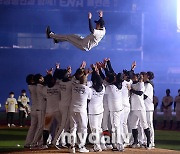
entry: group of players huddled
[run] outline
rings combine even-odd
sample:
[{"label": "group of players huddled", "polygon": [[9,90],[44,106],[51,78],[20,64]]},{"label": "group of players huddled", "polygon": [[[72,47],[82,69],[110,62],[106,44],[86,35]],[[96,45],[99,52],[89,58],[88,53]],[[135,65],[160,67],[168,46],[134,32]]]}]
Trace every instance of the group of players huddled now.
[{"label": "group of players huddled", "polygon": [[[29,74],[26,79],[30,93],[31,101],[32,99],[31,116],[31,125],[28,132],[25,143],[25,148],[36,149],[46,149],[50,147],[55,147],[60,150],[67,147],[72,154],[78,151],[83,153],[91,151],[98,152],[106,150],[124,151],[125,147],[137,148],[142,147],[150,149],[155,147],[154,140],[153,115],[154,106],[153,101],[153,84],[152,80],[154,76],[153,72],[149,72],[133,73],[137,62],[133,62],[130,70],[123,70],[122,72],[116,73],[113,69],[109,58],[105,58],[103,62],[99,62],[91,65],[91,69],[86,69],[86,63],[84,60],[73,76],[71,73],[72,71],[70,66],[65,69],[60,68],[60,64],[56,64],[56,68],[53,72],[53,69],[48,70],[46,76],[39,74]],[[88,149],[84,146],[88,144]]]}]

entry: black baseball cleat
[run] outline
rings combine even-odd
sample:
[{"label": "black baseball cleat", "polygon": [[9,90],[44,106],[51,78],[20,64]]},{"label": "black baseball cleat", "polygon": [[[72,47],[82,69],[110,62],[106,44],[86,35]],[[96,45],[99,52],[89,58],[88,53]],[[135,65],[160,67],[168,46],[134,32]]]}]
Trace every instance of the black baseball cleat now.
[{"label": "black baseball cleat", "polygon": [[50,32],[51,34],[50,26],[47,26],[46,31],[46,37],[49,38],[50,38]]},{"label": "black baseball cleat", "polygon": [[54,39],[53,38],[54,44],[58,43],[58,40]]}]

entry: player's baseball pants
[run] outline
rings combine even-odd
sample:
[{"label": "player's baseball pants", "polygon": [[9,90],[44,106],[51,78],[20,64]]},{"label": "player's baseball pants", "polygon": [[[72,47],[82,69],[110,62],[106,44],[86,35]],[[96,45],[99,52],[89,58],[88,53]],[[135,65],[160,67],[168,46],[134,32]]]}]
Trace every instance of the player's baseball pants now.
[{"label": "player's baseball pants", "polygon": [[85,45],[82,37],[74,34],[68,35],[63,35],[57,34],[59,35],[55,34],[50,34],[50,37],[60,42],[66,41],[72,44],[78,48],[84,51],[86,51],[85,48],[86,50],[86,45]]},{"label": "player's baseball pants", "polygon": [[35,136],[36,130],[38,124],[38,120],[37,111],[31,111],[30,115],[31,117],[31,123],[26,137],[25,144],[26,146],[31,145],[33,140]]},{"label": "player's baseball pants", "polygon": [[103,98],[103,106],[104,110],[103,115],[102,127],[103,131],[108,130],[110,130],[108,129],[112,127],[108,125],[110,125],[110,112],[108,106],[107,97],[106,93]]},{"label": "player's baseball pants", "polygon": [[59,126],[60,125],[61,117],[60,111],[55,111],[57,112],[46,113],[45,115],[44,130],[50,130],[50,128],[54,119],[57,121],[57,125]]},{"label": "player's baseball pants", "polygon": [[95,144],[99,146],[100,146],[100,143],[105,144],[105,141],[103,135],[101,138],[102,130],[101,125],[102,123],[103,113],[99,114],[91,114],[87,117],[89,117],[89,123],[91,131],[91,133],[93,133],[96,137],[96,139],[94,143]]},{"label": "player's baseball pants", "polygon": [[144,128],[142,129],[147,129],[148,127],[146,115],[146,111],[144,110],[131,110],[131,114],[130,119],[131,117],[130,122],[131,120],[131,125],[132,129],[137,129],[138,127],[138,123],[140,119],[140,125]]},{"label": "player's baseball pants", "polygon": [[127,143],[129,143],[129,130],[128,132],[129,128],[128,123],[128,119],[130,111],[130,107],[124,107],[123,112],[123,117],[124,117],[122,121],[123,133],[122,138],[123,136],[123,141]]},{"label": "player's baseball pants", "polygon": [[60,108],[61,120],[58,127],[59,127],[58,130],[58,132],[56,134],[52,143],[53,144],[55,145],[57,141],[58,143],[60,139],[63,135],[62,133],[64,133],[64,130],[67,124],[69,116],[68,115],[69,111],[69,107],[67,106],[63,107]]},{"label": "player's baseball pants", "polygon": [[80,141],[79,147],[83,147],[85,145],[87,136],[87,127],[88,121],[87,112],[77,112],[71,111],[70,122],[70,131],[72,139],[71,140],[71,146],[75,146],[76,140],[76,132],[78,132],[78,134]]},{"label": "player's baseball pants", "polygon": [[122,131],[122,124],[123,114],[123,110],[119,111],[110,111],[110,116],[112,128],[112,143],[115,144],[123,144]]},{"label": "player's baseball pants", "polygon": [[153,111],[146,111],[147,122],[150,130],[150,140],[152,145],[154,145],[154,133],[153,120]]},{"label": "player's baseball pants", "polygon": [[42,136],[44,125],[45,111],[41,110],[37,110],[36,112],[37,116],[37,122],[38,120],[37,125],[36,132],[34,136],[34,138],[32,142],[32,144],[37,144],[37,142],[40,142]]},{"label": "player's baseball pants", "polygon": [[146,137],[145,136],[143,126],[142,128],[141,124],[139,119],[138,126],[138,140],[140,144],[142,144],[146,143]]}]

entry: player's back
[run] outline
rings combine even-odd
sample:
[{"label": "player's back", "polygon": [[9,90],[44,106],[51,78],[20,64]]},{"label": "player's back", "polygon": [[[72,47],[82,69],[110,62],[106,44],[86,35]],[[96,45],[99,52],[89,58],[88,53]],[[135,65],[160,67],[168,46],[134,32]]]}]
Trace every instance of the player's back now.
[{"label": "player's back", "polygon": [[118,89],[115,85],[108,85],[106,88],[106,92],[105,92],[107,95],[108,102],[108,106],[110,111],[119,111],[123,109],[122,100],[122,89]]},{"label": "player's back", "polygon": [[65,82],[61,81],[59,84],[61,96],[60,107],[63,106],[69,106],[71,102],[72,94],[72,82],[71,81]]},{"label": "player's back", "polygon": [[103,99],[105,91],[105,87],[103,85],[103,88],[101,92],[97,92],[94,88],[91,88],[92,92],[91,99],[89,103],[88,104],[88,113],[91,114],[99,114],[103,112],[104,111],[103,104]]},{"label": "player's back", "polygon": [[91,97],[91,91],[89,87],[85,85],[81,84],[73,84],[72,87],[72,96],[71,107],[73,111],[78,112],[87,112],[87,99],[90,99]]},{"label": "player's back", "polygon": [[[144,95],[142,94],[143,95],[139,95],[132,93],[131,96],[131,110],[145,110],[144,97]],[[134,90],[143,92],[144,93],[145,88],[144,86],[144,82],[139,82],[135,84],[133,84],[131,85]]]},{"label": "player's back", "polygon": [[49,113],[59,111],[60,94],[60,90],[58,85],[55,84],[54,86],[50,88],[46,86],[45,89],[46,101],[47,99],[46,113]]},{"label": "player's back", "polygon": [[37,94],[36,90],[37,86],[35,85],[28,85],[28,87],[30,94],[31,101],[32,103],[31,110],[34,111],[37,109]]}]

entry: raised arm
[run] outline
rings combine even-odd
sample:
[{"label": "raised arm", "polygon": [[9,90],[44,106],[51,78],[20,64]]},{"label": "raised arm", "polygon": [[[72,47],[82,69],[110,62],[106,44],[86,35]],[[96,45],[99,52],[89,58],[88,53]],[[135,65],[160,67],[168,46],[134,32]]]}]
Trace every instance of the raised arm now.
[{"label": "raised arm", "polygon": [[91,18],[92,20],[92,16],[91,12],[88,13],[89,25],[89,29],[91,33],[94,33],[94,27],[93,29]]}]

